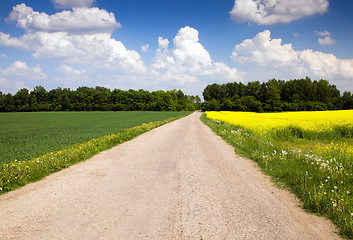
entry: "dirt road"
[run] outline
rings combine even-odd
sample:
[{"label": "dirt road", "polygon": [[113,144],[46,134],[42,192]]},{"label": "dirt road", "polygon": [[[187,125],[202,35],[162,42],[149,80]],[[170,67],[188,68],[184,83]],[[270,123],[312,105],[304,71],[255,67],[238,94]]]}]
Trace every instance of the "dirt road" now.
[{"label": "dirt road", "polygon": [[298,203],[293,196],[272,186],[268,178],[263,176],[251,161],[236,156],[233,149],[212,133],[210,129],[199,121],[200,112],[163,126],[96,156],[91,159],[54,174],[39,182],[28,185],[16,191],[0,196],[0,239],[165,239],[323,239],[338,239],[330,222],[323,219],[306,213],[298,207]]}]

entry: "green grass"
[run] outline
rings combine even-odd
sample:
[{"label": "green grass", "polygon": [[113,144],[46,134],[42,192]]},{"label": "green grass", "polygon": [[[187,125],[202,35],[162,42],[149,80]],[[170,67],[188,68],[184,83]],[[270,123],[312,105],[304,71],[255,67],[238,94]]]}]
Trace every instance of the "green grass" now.
[{"label": "green grass", "polygon": [[154,121],[159,121],[183,115],[186,112],[32,112],[28,113],[0,113],[0,164],[7,163],[16,160],[20,161],[37,157],[52,151],[57,151],[81,142],[87,141],[94,138],[118,132],[123,129],[130,128],[135,126]]},{"label": "green grass", "polygon": [[[41,156],[25,160],[16,160],[6,163],[0,165],[0,194],[2,194],[18,188],[32,182],[39,180],[52,173],[60,170],[78,162],[87,159],[100,152],[108,149],[119,144],[132,139],[137,136],[152,129],[187,115],[191,112],[177,113],[175,117],[160,121],[155,121],[132,127],[121,130],[112,134],[102,136],[72,145],[69,147],[63,148],[57,151],[51,151]],[[164,118],[168,115],[171,116],[170,114],[164,115],[161,113],[158,118]],[[141,117],[141,114],[135,114],[136,117],[146,120],[146,118]],[[126,120],[127,116],[132,117],[128,114],[123,119],[120,114],[121,121]],[[116,117],[120,115],[113,114],[109,116]],[[146,116],[154,117],[145,113]],[[115,122],[119,122],[118,117]]]},{"label": "green grass", "polygon": [[[342,137],[333,139],[321,137],[314,139],[310,135],[309,139],[299,137],[294,133],[289,130],[282,131],[280,138],[277,131],[266,135],[260,135],[246,129],[222,122],[209,119],[203,114],[200,119],[206,124],[217,134],[234,147],[237,153],[241,155],[249,158],[257,162],[265,174],[270,175],[277,186],[283,186],[287,188],[297,195],[303,201],[303,207],[308,211],[319,215],[323,215],[332,220],[338,227],[342,236],[352,239],[353,237],[353,159],[352,138],[346,138]],[[287,135],[283,136],[286,131]]]}]

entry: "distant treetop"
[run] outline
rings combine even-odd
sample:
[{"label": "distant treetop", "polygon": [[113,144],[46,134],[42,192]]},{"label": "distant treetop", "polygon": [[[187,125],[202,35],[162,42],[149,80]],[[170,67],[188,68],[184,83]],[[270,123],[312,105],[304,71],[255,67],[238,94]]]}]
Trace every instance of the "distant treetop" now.
[{"label": "distant treetop", "polygon": [[347,91],[341,96],[340,92],[335,85],[332,85],[326,80],[313,81],[307,77],[303,79],[296,79],[287,81],[272,79],[266,82],[260,83],[259,81],[249,82],[246,84],[236,82],[224,84],[213,84],[206,87],[203,92],[203,96],[205,101],[202,105],[202,110],[206,111],[210,110],[217,111],[221,110],[226,111],[242,111],[265,112],[294,111],[317,111],[328,110],[353,109],[353,97],[351,93]]},{"label": "distant treetop", "polygon": [[186,95],[180,90],[161,91],[163,90],[150,92],[141,89],[137,91],[131,89],[127,91],[116,89],[112,91],[107,88],[98,86],[94,88],[86,87],[80,87],[76,90],[71,90],[68,88],[56,88],[47,92],[43,86],[37,86],[31,91],[24,88],[19,90],[15,95],[0,93],[0,112],[29,111],[192,111],[196,109],[200,109],[201,104],[201,100],[199,96],[190,96]]}]

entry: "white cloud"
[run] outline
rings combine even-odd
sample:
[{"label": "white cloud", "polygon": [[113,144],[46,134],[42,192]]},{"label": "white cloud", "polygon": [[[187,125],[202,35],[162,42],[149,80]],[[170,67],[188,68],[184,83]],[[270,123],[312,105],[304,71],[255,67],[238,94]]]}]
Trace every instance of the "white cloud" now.
[{"label": "white cloud", "polygon": [[121,24],[117,22],[113,13],[108,13],[107,11],[96,8],[75,8],[71,11],[63,11],[50,15],[43,13],[36,12],[31,8],[23,3],[15,6],[7,19],[8,22],[16,22],[16,26],[25,29],[30,32],[36,31],[53,32],[84,33],[110,33],[115,29],[121,27]]},{"label": "white cloud", "polygon": [[45,73],[43,73],[39,65],[34,66],[36,67],[30,68],[25,62],[17,61],[13,63],[8,67],[9,68],[3,69],[0,68],[0,76],[14,78],[21,78],[33,80],[41,79],[45,79],[47,77]]},{"label": "white cloud", "polygon": [[[340,65],[339,68],[339,69],[343,76],[347,78],[352,80],[353,78],[353,59],[344,59],[346,60],[342,60]],[[353,91],[353,88],[352,89]]]},{"label": "white cloud", "polygon": [[188,26],[184,28],[181,28],[176,36],[173,41],[174,45],[174,49],[168,49],[169,40],[159,37],[158,41],[159,43],[159,48],[156,55],[155,62],[153,66],[156,69],[166,69],[176,71],[188,72],[196,74],[204,74],[203,70],[212,67],[212,63],[211,58],[209,54],[199,41],[198,36],[198,31]]},{"label": "white cloud", "polygon": [[0,32],[0,45],[10,47],[14,47],[18,48],[25,49],[25,48],[24,41],[23,43],[20,39],[14,38],[10,38],[12,37],[8,34],[7,34]]},{"label": "white cloud", "polygon": [[289,23],[296,20],[309,16],[316,14],[322,14],[326,12],[328,8],[329,4],[328,0],[283,0],[235,0],[233,8],[230,13],[232,19],[239,23],[250,22],[254,22],[261,25],[268,25],[278,23]]},{"label": "white cloud", "polygon": [[315,31],[315,34],[319,36],[323,37],[325,38],[320,38],[318,39],[318,43],[321,45],[331,45],[335,44],[336,40],[332,39],[331,37],[331,33],[326,30],[322,32]]},{"label": "white cloud", "polygon": [[65,32],[57,32],[53,33],[41,32],[29,33],[24,35],[19,38],[10,38],[8,35],[0,33],[0,45],[16,47],[26,50],[32,51],[34,57],[39,58],[56,59],[64,62],[71,63],[91,64],[95,67],[113,67],[125,70],[133,69],[137,71],[145,71],[146,69],[140,55],[136,51],[126,49],[122,42],[116,40],[111,38],[110,34],[95,34],[71,35]]},{"label": "white cloud", "polygon": [[22,80],[14,79],[10,80],[6,78],[0,77],[0,84],[1,88],[0,91],[4,93],[10,93],[14,94],[20,89],[25,88],[29,89],[26,85]]},{"label": "white cloud", "polygon": [[33,56],[37,58],[56,59],[65,63],[74,63],[89,64],[95,68],[101,67],[106,69],[106,67],[130,71],[145,71],[146,69],[140,55],[136,51],[126,49],[123,43],[111,38],[111,31],[120,25],[115,19],[114,14],[97,8],[74,8],[73,11],[64,11],[51,15],[44,13],[35,12],[32,8],[28,7],[24,3],[14,7],[7,21],[15,21],[18,27],[25,29],[27,33],[18,38],[12,37],[8,34],[0,32],[0,45],[17,48],[33,52]]},{"label": "white cloud", "polygon": [[326,30],[322,32],[316,31],[315,30],[315,34],[319,36],[331,36],[331,33]]},{"label": "white cloud", "polygon": [[334,55],[311,50],[311,49],[300,51],[294,50],[291,44],[282,44],[282,39],[271,39],[271,34],[269,30],[258,33],[253,39],[246,39],[235,47],[232,54],[232,58],[236,63],[246,64],[250,68],[247,72],[256,72],[261,77],[265,77],[264,73],[272,74],[271,78],[282,78],[286,79],[293,78],[299,78],[307,76],[315,78],[323,78],[334,82],[338,79],[348,79],[353,80],[353,65],[351,64],[353,60],[345,60],[339,59]]},{"label": "white cloud", "polygon": [[197,30],[188,26],[180,29],[173,41],[175,47],[171,49],[168,48],[169,40],[161,37],[158,38],[159,47],[157,50],[151,69],[155,74],[157,76],[166,81],[177,82],[180,84],[191,83],[196,83],[205,78],[214,78],[219,77],[219,79],[224,79],[230,81],[241,80],[241,75],[235,68],[231,68],[225,64],[220,62],[213,62],[209,53],[208,52],[199,41]]},{"label": "white cloud", "polygon": [[94,0],[52,0],[53,4],[58,8],[67,8],[88,7],[92,6],[92,4],[96,1]]},{"label": "white cloud", "polygon": [[212,65],[211,57],[207,51],[199,41],[198,34],[198,30],[188,27],[181,28],[176,36],[173,41],[174,45],[173,55],[176,62],[182,65],[187,65],[188,67],[192,67],[197,70],[202,67],[208,67]]},{"label": "white cloud", "polygon": [[[68,88],[76,88],[79,86],[94,86],[93,82],[97,82],[98,80],[94,70],[90,72],[90,69],[76,68],[73,67],[68,65],[62,64],[55,68],[56,72],[55,77],[50,81],[54,82],[56,86],[64,86]],[[100,85],[98,84],[96,83],[96,85]]]},{"label": "white cloud", "polygon": [[47,74],[43,73],[41,67],[37,65],[31,68],[25,62],[16,61],[8,67],[4,69],[0,69],[0,81],[1,91],[10,92],[16,93],[20,89],[28,86],[24,82],[32,81],[37,82],[35,81],[47,79]]},{"label": "white cloud", "polygon": [[270,64],[276,67],[290,63],[297,58],[297,52],[293,49],[291,44],[286,44],[282,45],[282,39],[270,39],[270,30],[266,30],[259,33],[252,39],[247,39],[245,40],[234,48],[232,55],[233,60],[242,63],[256,63],[263,66]]},{"label": "white cloud", "polygon": [[159,50],[160,49],[168,49],[169,44],[169,40],[167,39],[161,38],[163,37],[158,37]]},{"label": "white cloud", "polygon": [[333,39],[329,36],[324,37],[326,38],[319,38],[318,41],[320,45],[331,45],[335,44],[336,40]]},{"label": "white cloud", "polygon": [[145,53],[147,52],[149,48],[149,44],[147,44],[142,46],[141,47],[141,51]]},{"label": "white cloud", "polygon": [[55,69],[57,70],[57,71],[62,74],[69,75],[79,76],[85,74],[86,72],[86,70],[84,69],[74,69],[70,66],[66,65],[61,65]]}]

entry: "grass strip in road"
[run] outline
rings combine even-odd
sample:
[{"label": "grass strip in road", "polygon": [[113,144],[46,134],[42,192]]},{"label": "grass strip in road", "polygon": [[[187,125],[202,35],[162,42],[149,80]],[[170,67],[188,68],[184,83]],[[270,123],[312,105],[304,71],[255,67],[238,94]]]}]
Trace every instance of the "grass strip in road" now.
[{"label": "grass strip in road", "polygon": [[[220,136],[227,142],[233,146],[238,154],[249,158],[257,162],[264,173],[271,176],[276,185],[286,187],[302,200],[303,206],[307,211],[320,215],[325,216],[330,219],[338,226],[340,234],[344,237],[351,239],[353,238],[353,192],[352,188],[353,182],[352,170],[353,166],[352,154],[351,148],[344,148],[343,152],[341,141],[348,145],[352,139],[346,139],[336,140],[329,144],[325,141],[318,139],[300,139],[292,135],[285,139],[278,139],[278,136],[262,135],[243,127],[230,124],[221,121],[209,119],[204,113],[200,119],[204,123],[210,127],[214,133]],[[342,147],[337,150],[337,146]]]},{"label": "grass strip in road", "polygon": [[122,130],[116,133],[92,139],[88,141],[76,144],[70,147],[57,151],[48,153],[39,157],[24,161],[13,161],[9,163],[2,164],[0,167],[0,194],[2,194],[16,189],[29,183],[37,181],[53,173],[61,170],[81,161],[85,160],[103,151],[111,148],[126,141],[128,141],[140,135],[153,129],[175,120],[189,115],[191,113],[187,113],[181,116],[161,121],[152,122]]}]

